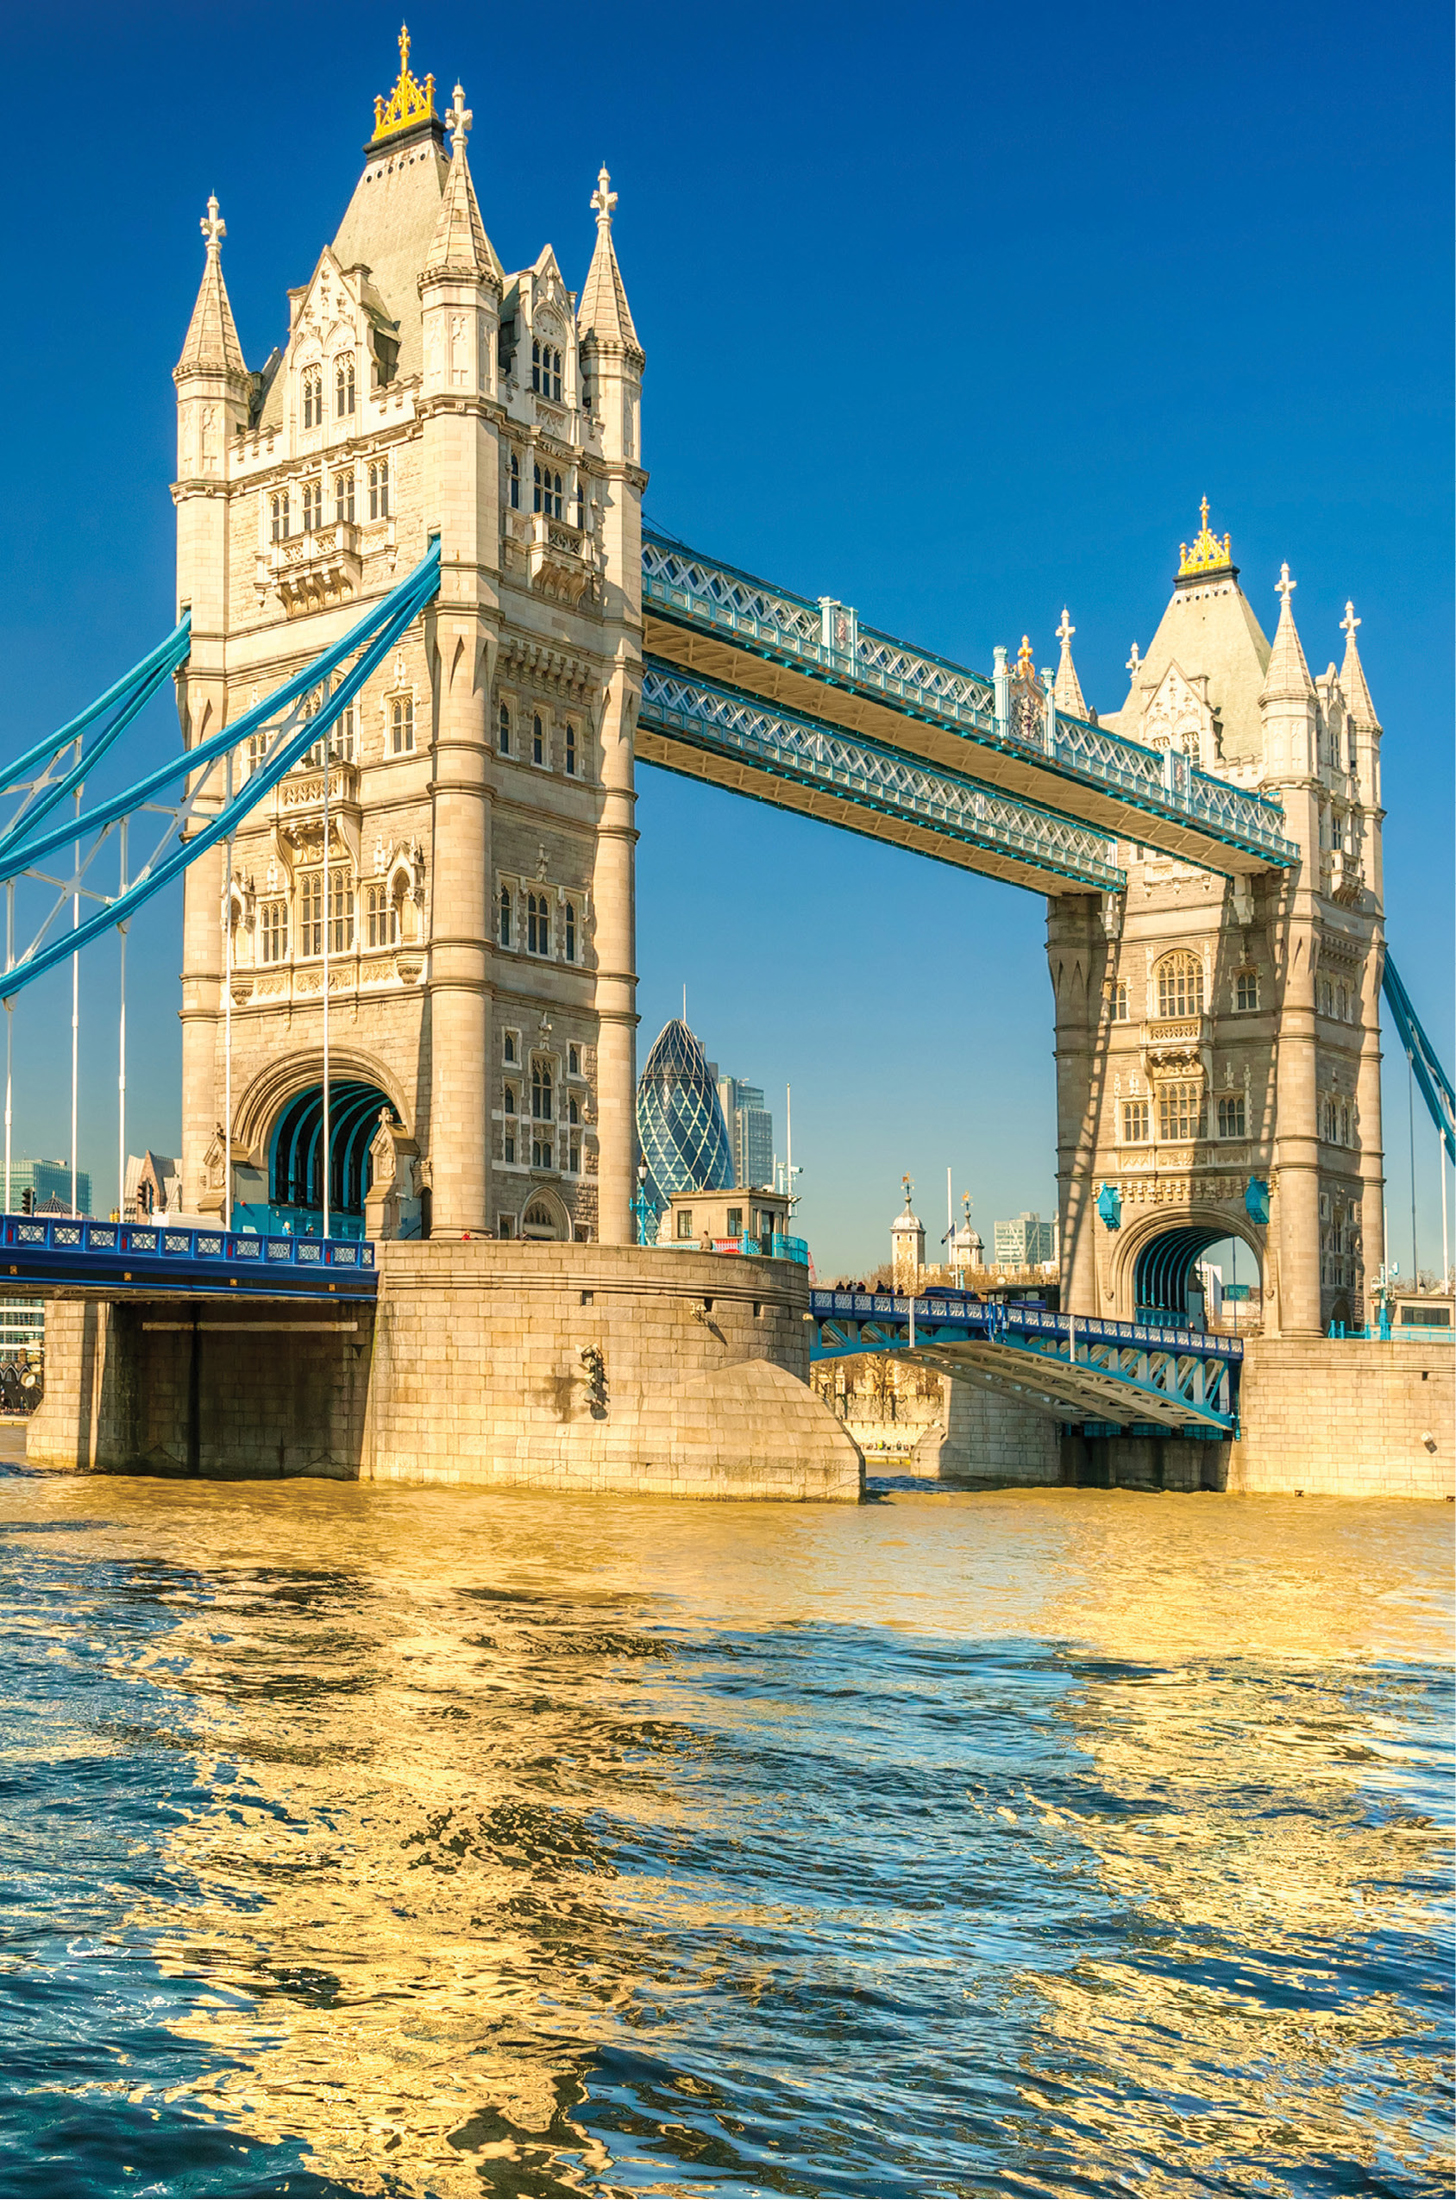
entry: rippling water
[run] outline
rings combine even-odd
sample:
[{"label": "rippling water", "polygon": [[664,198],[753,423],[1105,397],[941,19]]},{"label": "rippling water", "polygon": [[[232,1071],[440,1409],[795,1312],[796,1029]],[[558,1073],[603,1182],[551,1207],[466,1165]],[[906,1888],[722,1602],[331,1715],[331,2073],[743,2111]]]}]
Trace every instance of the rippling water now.
[{"label": "rippling water", "polygon": [[0,2189],[7,2193],[1446,2194],[1450,1694],[1444,1609],[1449,1517],[1443,1509],[1051,1492],[820,1508],[671,1505],[295,1484],[194,1484],[14,1476],[0,1484],[4,1643]]}]

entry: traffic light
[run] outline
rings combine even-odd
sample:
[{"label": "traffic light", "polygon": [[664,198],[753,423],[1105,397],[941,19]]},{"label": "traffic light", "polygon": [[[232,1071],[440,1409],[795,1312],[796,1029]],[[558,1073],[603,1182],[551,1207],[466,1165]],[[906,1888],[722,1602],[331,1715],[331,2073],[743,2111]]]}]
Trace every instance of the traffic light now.
[{"label": "traffic light", "polygon": [[21,1212],[25,1215],[33,1215],[35,1202],[34,1188],[27,1188],[22,1191]]}]

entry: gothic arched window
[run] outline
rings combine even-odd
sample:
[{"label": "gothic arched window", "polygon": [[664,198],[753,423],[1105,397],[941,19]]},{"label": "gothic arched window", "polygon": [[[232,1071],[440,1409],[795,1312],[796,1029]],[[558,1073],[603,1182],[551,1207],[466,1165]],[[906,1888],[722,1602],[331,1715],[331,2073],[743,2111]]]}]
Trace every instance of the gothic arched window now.
[{"label": "gothic arched window", "polygon": [[369,493],[369,516],[371,520],[384,519],[389,516],[389,498],[390,494],[389,461],[385,459],[370,463],[368,471]]},{"label": "gothic arched window", "polygon": [[1253,1011],[1259,1008],[1259,978],[1256,970],[1247,969],[1237,972],[1235,984],[1235,1006],[1238,1011]]},{"label": "gothic arched window", "polygon": [[335,506],[335,520],[337,524],[353,524],[355,519],[355,477],[352,468],[337,473],[334,478]]},{"label": "gothic arched window", "polygon": [[553,1120],[553,1083],[550,1065],[539,1060],[533,1060],[531,1073],[532,1095],[532,1117],[540,1122]]},{"label": "gothic arched window", "polygon": [[573,724],[568,722],[565,729],[565,771],[568,776],[577,776],[577,741],[576,730]]},{"label": "gothic arched window", "polygon": [[321,426],[323,419],[323,389],[322,370],[316,366],[304,370],[302,377],[302,426],[306,430]]},{"label": "gothic arched window", "polygon": [[574,905],[568,900],[565,905],[564,914],[564,959],[571,964],[576,962],[576,915]]},{"label": "gothic arched window", "polygon": [[1194,1080],[1159,1085],[1159,1139],[1186,1143],[1201,1136],[1202,1085]]},{"label": "gothic arched window", "polygon": [[545,894],[529,893],[527,899],[527,951],[534,954],[545,955],[550,954],[550,932],[548,902]]},{"label": "gothic arched window", "polygon": [[503,701],[499,704],[498,717],[498,742],[499,752],[506,757],[510,755],[511,715],[509,705]]},{"label": "gothic arched window", "polygon": [[1203,1009],[1203,965],[1199,957],[1185,950],[1167,954],[1155,965],[1158,999],[1158,1013],[1161,1020],[1201,1016]]},{"label": "gothic arched window", "polygon": [[1124,979],[1117,981],[1114,991],[1113,1008],[1114,1021],[1129,1021],[1130,1013],[1129,983]]},{"label": "gothic arched window", "polygon": [[390,703],[390,717],[392,753],[396,756],[413,752],[415,744],[413,698],[409,696],[396,696]]},{"label": "gothic arched window", "polygon": [[[499,944],[504,948],[510,948],[512,943],[512,912],[511,893],[508,886],[502,885],[499,895]],[[507,1059],[512,1059],[510,1036],[507,1036]]]},{"label": "gothic arched window", "polygon": [[323,495],[321,478],[304,482],[302,497],[302,509],[303,531],[308,534],[322,527]]},{"label": "gothic arched window", "polygon": [[533,717],[532,761],[539,766],[545,762],[545,737],[542,716],[537,712]]},{"label": "gothic arched window", "polygon": [[290,531],[290,503],[289,494],[286,490],[272,495],[270,508],[271,516],[271,540],[276,543],[286,540]]},{"label": "gothic arched window", "polygon": [[354,415],[355,410],[356,386],[356,370],[353,355],[347,355],[337,359],[335,374],[336,415],[341,418]]},{"label": "gothic arched window", "polygon": [[520,465],[518,456],[512,451],[509,461],[509,504],[511,509],[516,510],[520,509]]}]

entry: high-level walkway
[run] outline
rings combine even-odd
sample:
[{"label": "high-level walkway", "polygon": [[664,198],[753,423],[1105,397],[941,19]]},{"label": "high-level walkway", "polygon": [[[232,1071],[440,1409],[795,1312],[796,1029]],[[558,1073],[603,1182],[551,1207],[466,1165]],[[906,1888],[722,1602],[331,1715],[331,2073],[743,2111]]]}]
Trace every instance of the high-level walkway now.
[{"label": "high-level walkway", "polygon": [[[1121,837],[1215,872],[1238,875],[1297,862],[1277,801],[1200,772],[1176,749],[1162,754],[1061,712],[1048,695],[1029,709],[998,652],[998,670],[989,678],[860,624],[851,606],[800,597],[649,530],[642,541],[642,587],[647,680],[643,700],[644,758],[702,779],[848,825],[1053,894],[1119,885],[1112,839]],[[897,785],[884,760],[920,771]],[[840,735],[817,755],[808,735]]]}]

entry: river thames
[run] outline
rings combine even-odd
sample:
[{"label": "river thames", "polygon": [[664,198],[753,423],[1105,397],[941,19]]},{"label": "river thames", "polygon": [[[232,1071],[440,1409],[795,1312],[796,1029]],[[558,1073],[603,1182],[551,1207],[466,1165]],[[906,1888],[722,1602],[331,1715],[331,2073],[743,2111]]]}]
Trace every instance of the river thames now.
[{"label": "river thames", "polygon": [[4,1482],[3,2192],[10,2194],[1445,2194],[1449,2192],[1450,1514],[1445,1508],[1052,1491],[800,1508],[595,1501],[344,1486],[30,1477]]}]

